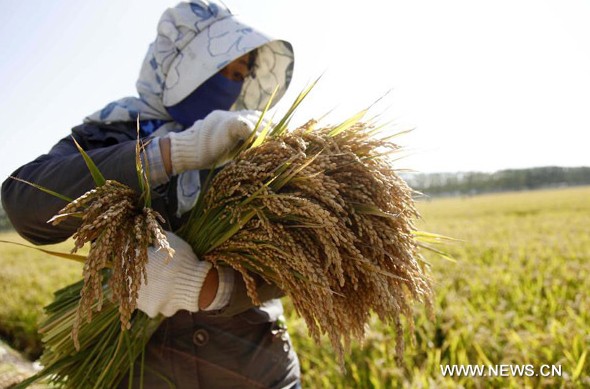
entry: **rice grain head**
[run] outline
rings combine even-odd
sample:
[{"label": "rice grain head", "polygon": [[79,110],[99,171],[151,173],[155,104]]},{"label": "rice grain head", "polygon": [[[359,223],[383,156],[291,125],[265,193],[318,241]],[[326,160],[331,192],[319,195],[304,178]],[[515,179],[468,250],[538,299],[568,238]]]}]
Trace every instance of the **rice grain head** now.
[{"label": "rice grain head", "polygon": [[[72,253],[90,242],[90,249],[83,269],[84,285],[81,291],[76,320],[72,330],[72,336],[77,349],[79,348],[78,338],[79,326],[92,320],[93,304],[98,301],[96,311],[101,311],[105,284],[103,272],[106,268],[111,273],[108,282],[111,292],[111,298],[119,307],[121,326],[123,330],[130,329],[131,316],[136,307],[139,288],[142,280],[148,281],[145,269],[148,258],[148,247],[152,245],[165,249],[168,253],[168,258],[172,258],[173,252],[159,223],[161,216],[152,209],[139,207],[140,202],[136,193],[126,186],[115,181],[107,180],[105,184],[89,191],[63,208],[57,215],[65,215],[78,212],[82,213],[82,222],[73,236],[75,244]],[[55,223],[61,222],[65,218],[56,218]]]}]

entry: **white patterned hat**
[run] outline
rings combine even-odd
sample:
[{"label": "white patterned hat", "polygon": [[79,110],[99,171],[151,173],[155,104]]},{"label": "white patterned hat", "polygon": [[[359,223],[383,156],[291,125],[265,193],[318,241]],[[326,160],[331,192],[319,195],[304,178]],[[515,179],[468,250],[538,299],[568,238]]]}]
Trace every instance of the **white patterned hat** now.
[{"label": "white patterned hat", "polygon": [[226,65],[253,49],[257,49],[254,75],[245,78],[241,93],[232,109],[263,109],[275,88],[279,87],[273,105],[283,96],[292,78],[294,60],[292,45],[284,40],[276,40],[260,32],[236,18],[227,7],[210,1],[194,0],[188,3],[184,2],[166,10],[158,23],[158,35],[149,48],[143,63],[136,86],[140,97],[126,97],[113,102],[86,118],[85,122],[106,122],[136,120],[139,114],[141,119],[172,119],[165,107],[170,107],[181,101]]},{"label": "white patterned hat", "polygon": [[180,102],[204,82],[234,60],[254,49],[258,49],[254,75],[246,78],[241,94],[236,103],[236,109],[263,109],[275,87],[279,86],[276,101],[284,94],[291,80],[294,60],[292,47],[287,41],[275,40],[239,20],[226,7],[212,2],[196,1],[189,3],[182,3],[164,13],[158,25],[158,36],[150,51],[153,56],[147,63],[158,74],[162,89],[162,101],[165,106],[173,106]]}]

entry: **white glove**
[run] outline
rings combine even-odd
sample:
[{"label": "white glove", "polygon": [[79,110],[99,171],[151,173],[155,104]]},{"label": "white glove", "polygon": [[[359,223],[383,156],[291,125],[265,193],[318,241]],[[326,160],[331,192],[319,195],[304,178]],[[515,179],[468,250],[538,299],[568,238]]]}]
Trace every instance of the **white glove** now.
[{"label": "white glove", "polygon": [[227,154],[237,146],[240,141],[245,141],[254,129],[261,114],[259,111],[239,111],[235,112],[216,110],[207,115],[203,120],[199,120],[183,132],[169,134],[171,149],[171,159],[173,174],[175,175],[187,170],[203,169],[210,168],[215,163],[222,164]]},{"label": "white glove", "polygon": [[[169,244],[175,251],[173,258],[166,264],[168,253],[163,249],[157,250],[151,246],[148,250],[148,260],[146,267],[148,281],[146,285],[143,279],[138,293],[137,308],[153,318],[161,313],[165,316],[171,316],[179,310],[183,309],[192,312],[199,312],[199,295],[206,276],[212,266],[211,262],[198,260],[189,244],[171,232],[166,233]],[[219,275],[219,285],[215,299],[205,310],[219,309],[226,305],[233,288],[233,269],[220,267],[218,271]]]}]

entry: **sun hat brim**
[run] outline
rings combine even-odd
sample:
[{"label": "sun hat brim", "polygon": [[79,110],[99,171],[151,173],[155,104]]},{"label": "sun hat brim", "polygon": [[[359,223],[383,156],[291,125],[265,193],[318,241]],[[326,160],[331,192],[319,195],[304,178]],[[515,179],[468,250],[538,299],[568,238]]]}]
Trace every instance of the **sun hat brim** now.
[{"label": "sun hat brim", "polygon": [[279,86],[274,102],[278,101],[285,92],[291,80],[293,65],[293,48],[288,42],[274,39],[242,22],[234,14],[214,22],[194,37],[178,54],[171,64],[164,84],[163,99],[164,106],[173,106],[180,102],[208,79],[234,60],[253,50],[258,49],[254,75],[246,78],[240,96],[234,105],[234,109],[262,109],[267,103],[274,89]]}]

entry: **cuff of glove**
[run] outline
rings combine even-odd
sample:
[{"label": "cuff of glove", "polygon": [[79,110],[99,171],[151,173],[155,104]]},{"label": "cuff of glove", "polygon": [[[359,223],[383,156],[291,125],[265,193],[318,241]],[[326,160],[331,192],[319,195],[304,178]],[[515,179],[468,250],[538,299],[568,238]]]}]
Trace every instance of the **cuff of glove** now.
[{"label": "cuff of glove", "polygon": [[218,310],[224,308],[229,302],[231,295],[233,291],[234,279],[234,275],[235,271],[231,268],[221,266],[217,268],[219,281],[216,295],[214,299],[209,306],[203,309],[203,311],[209,311]]},{"label": "cuff of glove", "polygon": [[159,144],[159,137],[157,137],[152,139],[142,155],[143,161],[143,165],[149,167],[150,181],[151,185],[154,187],[167,183],[169,180],[162,157],[161,150]]},{"label": "cuff of glove", "polygon": [[197,155],[194,130],[192,128],[178,133],[170,133],[168,136],[170,140],[170,148],[172,171],[173,176],[188,170],[197,169],[192,165],[195,165]]}]

